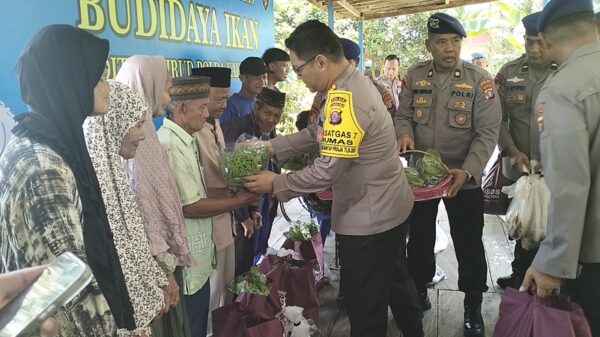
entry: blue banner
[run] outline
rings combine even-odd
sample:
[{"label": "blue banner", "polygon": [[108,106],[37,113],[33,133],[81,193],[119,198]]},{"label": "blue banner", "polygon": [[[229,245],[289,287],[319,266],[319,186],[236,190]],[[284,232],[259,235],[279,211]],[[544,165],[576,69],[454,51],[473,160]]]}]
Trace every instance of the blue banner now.
[{"label": "blue banner", "polygon": [[238,70],[240,61],[249,56],[261,56],[264,50],[274,46],[273,0],[51,0],[29,0],[25,1],[0,1],[0,26],[2,51],[0,55],[0,154],[4,146],[3,141],[11,123],[6,117],[10,112],[17,114],[27,110],[20,98],[18,83],[14,69],[18,56],[30,37],[41,28],[49,24],[59,23],[72,24],[110,41],[110,54],[107,63],[110,78],[114,77],[120,66],[128,56],[138,54],[163,55],[167,60],[167,65],[173,77],[188,75],[192,67],[213,66],[228,67],[232,69],[232,93],[239,90]]}]

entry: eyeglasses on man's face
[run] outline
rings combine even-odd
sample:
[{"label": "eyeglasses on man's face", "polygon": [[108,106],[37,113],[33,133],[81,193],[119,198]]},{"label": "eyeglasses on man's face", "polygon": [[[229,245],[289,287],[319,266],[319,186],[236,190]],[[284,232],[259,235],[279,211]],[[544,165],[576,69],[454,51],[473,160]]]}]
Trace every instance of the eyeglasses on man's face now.
[{"label": "eyeglasses on man's face", "polygon": [[303,68],[307,66],[310,63],[314,61],[319,54],[320,53],[317,53],[307,61],[301,65],[297,67],[293,67],[292,65],[293,72],[294,71],[298,77],[300,77],[302,76]]}]

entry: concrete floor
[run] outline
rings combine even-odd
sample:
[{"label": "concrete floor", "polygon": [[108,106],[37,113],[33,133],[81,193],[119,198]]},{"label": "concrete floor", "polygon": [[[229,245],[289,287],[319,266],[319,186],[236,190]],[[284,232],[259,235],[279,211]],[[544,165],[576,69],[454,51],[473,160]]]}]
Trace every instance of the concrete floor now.
[{"label": "concrete floor", "polygon": [[[443,203],[440,204],[437,221],[439,226],[448,237],[449,242],[447,248],[437,254],[437,264],[444,270],[446,277],[432,289],[429,289],[429,295],[433,308],[425,313],[424,322],[426,337],[462,337],[463,311],[462,307],[463,293],[458,291],[457,280],[457,264],[450,235],[448,221]],[[489,290],[484,295],[482,312],[486,326],[486,336],[492,336],[498,313],[501,291],[495,283],[496,278],[510,274],[510,266],[513,256],[514,243],[508,240],[506,234],[506,227],[497,216],[485,215],[484,244],[488,266],[488,284]],[[350,327],[348,319],[344,309],[338,306],[336,300],[339,284],[339,275],[334,262],[334,233],[327,239],[324,251],[325,257],[325,263],[329,265],[331,270],[330,283],[325,285],[319,292],[319,297],[321,302],[320,315],[317,325],[319,330],[318,336],[336,337],[349,336]],[[283,233],[289,225],[280,212],[275,221],[269,243],[271,247],[278,248],[284,240]],[[285,204],[285,210],[292,221],[299,219],[304,221],[309,220],[309,214],[296,199]],[[393,337],[402,336],[389,313],[388,336]]]}]

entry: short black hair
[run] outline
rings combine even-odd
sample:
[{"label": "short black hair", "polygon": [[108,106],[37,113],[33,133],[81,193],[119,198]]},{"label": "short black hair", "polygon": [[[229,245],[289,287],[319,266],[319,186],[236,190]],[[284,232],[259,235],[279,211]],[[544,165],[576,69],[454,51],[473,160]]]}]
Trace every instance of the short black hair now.
[{"label": "short black hair", "polygon": [[301,112],[297,115],[295,125],[298,131],[300,131],[308,127],[309,118],[310,110],[306,110]]},{"label": "short black hair", "polygon": [[397,60],[399,63],[400,61],[397,55],[393,54],[389,54],[391,55],[387,55],[384,61],[384,62],[387,61]]},{"label": "short black hair", "polygon": [[263,53],[262,58],[266,66],[268,67],[270,63],[274,62],[275,61],[286,61],[286,62],[290,60],[289,54],[283,50],[278,48],[269,48]]},{"label": "short black hair", "polygon": [[325,24],[317,20],[310,20],[303,23],[296,28],[285,41],[286,47],[291,50],[301,59],[306,61],[318,54],[322,54],[336,62],[343,60],[344,56],[342,45],[338,36]]}]

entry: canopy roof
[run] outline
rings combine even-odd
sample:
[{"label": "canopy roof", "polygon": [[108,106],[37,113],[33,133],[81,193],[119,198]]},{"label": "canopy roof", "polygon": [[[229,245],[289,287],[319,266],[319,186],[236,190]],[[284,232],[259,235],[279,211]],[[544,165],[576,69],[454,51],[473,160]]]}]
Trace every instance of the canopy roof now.
[{"label": "canopy roof", "polygon": [[[334,6],[334,18],[339,19],[346,18],[367,20],[380,18],[391,17],[421,12],[438,10],[448,8],[494,1],[495,0],[333,0]],[[327,0],[306,0],[327,13]]]}]

